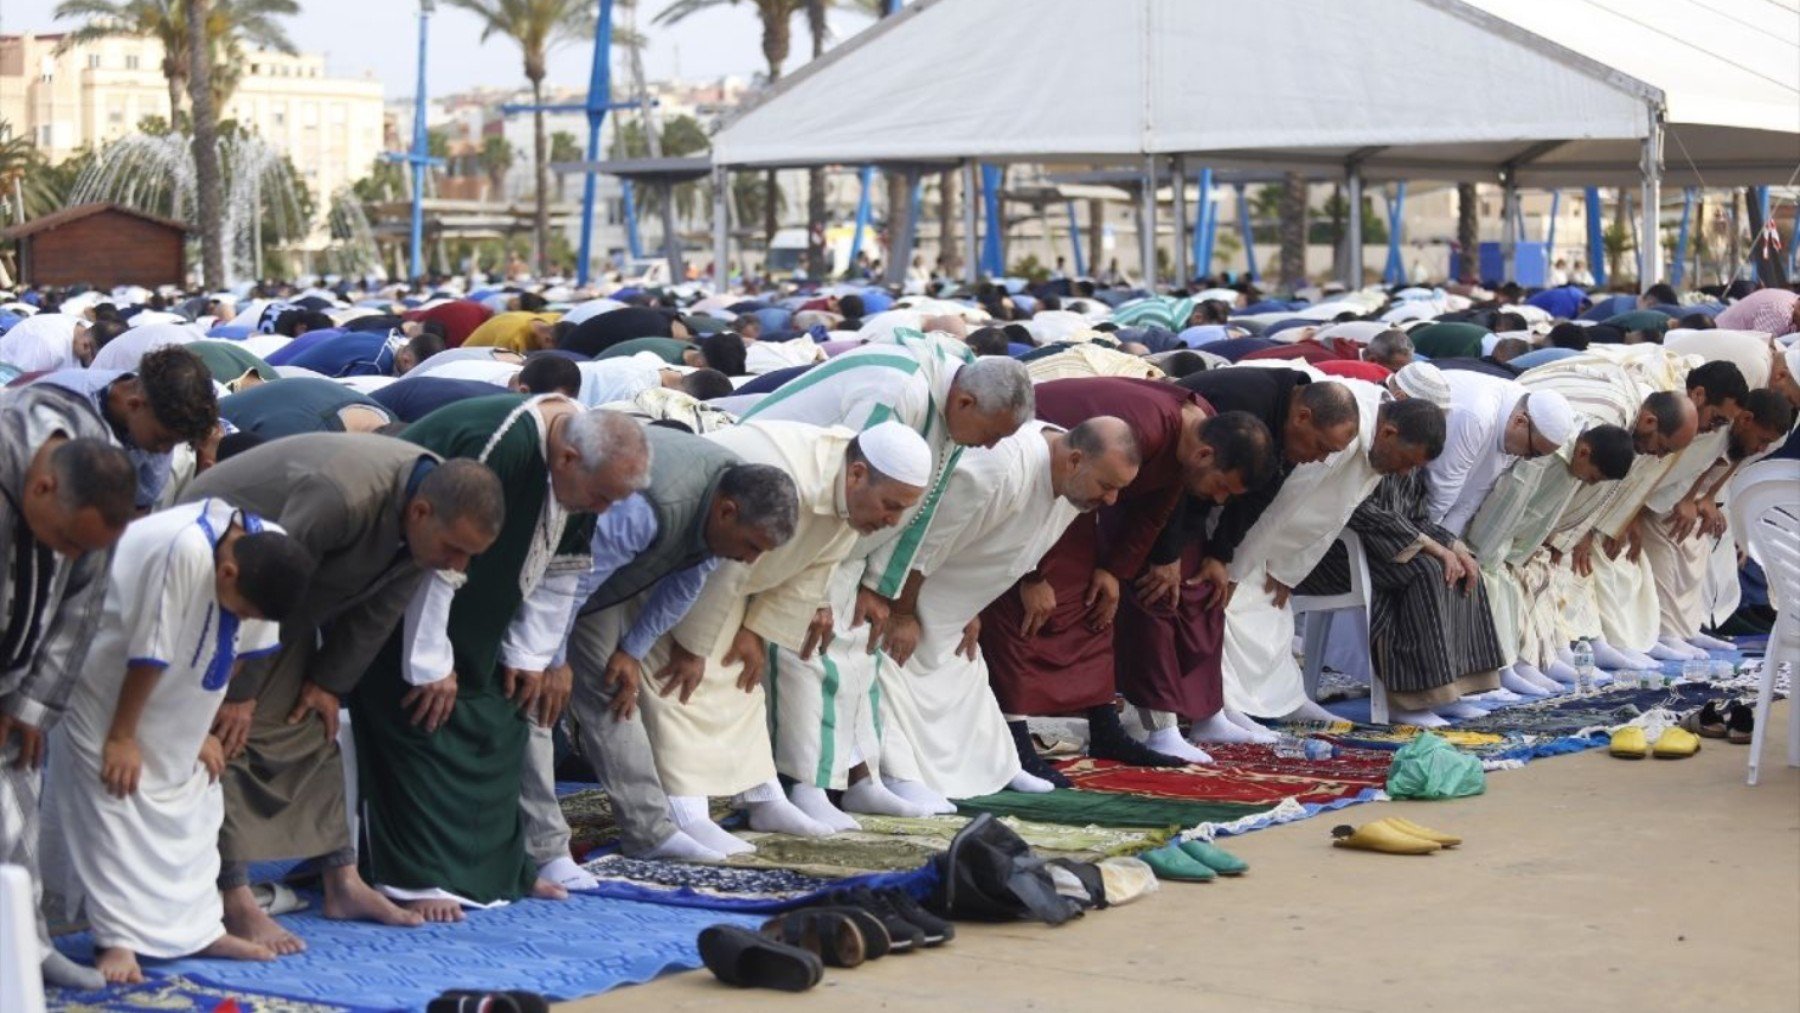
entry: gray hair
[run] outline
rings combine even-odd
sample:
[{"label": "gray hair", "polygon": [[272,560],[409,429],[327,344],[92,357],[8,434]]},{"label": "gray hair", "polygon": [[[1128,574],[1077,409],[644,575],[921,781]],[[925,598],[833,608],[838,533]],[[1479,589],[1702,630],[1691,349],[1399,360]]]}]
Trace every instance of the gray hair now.
[{"label": "gray hair", "polygon": [[1021,425],[1035,415],[1035,393],[1029,373],[1023,364],[1009,357],[987,356],[959,368],[952,381],[953,388],[968,394],[974,399],[976,409],[984,415],[1010,411],[1016,424]]},{"label": "gray hair", "polygon": [[792,538],[796,527],[799,507],[797,489],[792,478],[780,468],[762,464],[741,464],[726,468],[720,479],[716,494],[729,499],[737,505],[739,522],[769,536],[778,544],[784,544]]},{"label": "gray hair", "polygon": [[636,492],[648,486],[650,478],[651,450],[642,427],[630,417],[622,413],[603,409],[592,409],[576,413],[569,418],[564,430],[564,438],[577,452],[584,469],[593,472],[603,471],[619,460],[637,464],[635,477],[630,480],[630,487]]},{"label": "gray hair", "polygon": [[1089,457],[1098,458],[1115,449],[1126,462],[1134,466],[1141,465],[1141,454],[1135,435],[1123,421],[1110,416],[1099,416],[1084,421],[1067,431],[1066,437],[1069,447]]},{"label": "gray hair", "polygon": [[1410,337],[1403,331],[1395,328],[1382,331],[1369,340],[1364,357],[1366,361],[1382,364],[1402,356],[1411,357],[1414,353],[1414,345]]}]

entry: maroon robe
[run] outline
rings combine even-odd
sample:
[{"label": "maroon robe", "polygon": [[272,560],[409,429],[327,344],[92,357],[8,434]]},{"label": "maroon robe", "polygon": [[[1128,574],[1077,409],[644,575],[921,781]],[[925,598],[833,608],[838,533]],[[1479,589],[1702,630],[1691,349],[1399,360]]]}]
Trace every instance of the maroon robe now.
[{"label": "maroon robe", "polygon": [[1105,511],[1105,537],[1098,517],[1086,514],[1075,521],[1037,566],[1056,594],[1057,606],[1037,635],[1029,639],[1019,636],[1024,610],[1017,583],[983,611],[980,642],[1000,708],[1008,715],[1047,715],[1073,712],[1113,701],[1115,690],[1113,630],[1090,631],[1083,600],[1095,568],[1104,568],[1118,578],[1123,591],[1144,570],[1151,548],[1178,506],[1184,486],[1182,468],[1177,458],[1183,405],[1193,404],[1212,415],[1210,407],[1198,395],[1169,383],[1121,378],[1082,378],[1047,382],[1036,386],[1037,417],[1068,429],[1094,417],[1109,415],[1122,419],[1136,436],[1142,462],[1135,480],[1120,493],[1117,505]]}]

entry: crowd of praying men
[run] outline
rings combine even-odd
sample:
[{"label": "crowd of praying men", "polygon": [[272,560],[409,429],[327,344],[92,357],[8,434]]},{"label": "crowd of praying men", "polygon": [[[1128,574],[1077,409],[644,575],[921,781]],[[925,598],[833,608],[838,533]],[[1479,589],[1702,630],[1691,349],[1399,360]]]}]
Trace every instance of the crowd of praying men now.
[{"label": "crowd of praying men", "polygon": [[[731,800],[755,831],[822,837],[857,827],[854,815],[948,814],[958,798],[1069,786],[1032,738],[1030,718],[1085,717],[1088,756],[1143,767],[1207,764],[1211,744],[1272,742],[1269,720],[1330,718],[1308,694],[1294,655],[1294,596],[1336,594],[1366,565],[1373,599],[1365,660],[1396,722],[1435,727],[1569,687],[1572,643],[1588,640],[1603,670],[1705,655],[1712,627],[1739,605],[1739,555],[1722,502],[1739,467],[1788,444],[1800,398],[1800,296],[1783,288],[1609,296],[1574,287],[1312,290],[1281,301],[1243,284],[1156,295],[1060,279],[912,295],[844,285],[798,294],[583,292],[563,287],[356,291],[346,284],[187,296],[139,289],[0,295],[0,542],[0,858],[33,873],[46,982],[84,987],[141,980],[140,958],[277,959],[306,945],[271,916],[282,894],[251,882],[250,863],[300,859],[322,879],[324,916],[400,927],[461,919],[465,910],[590,888],[555,793],[559,765],[605,787],[627,856],[717,863],[754,846],[716,823],[715,800]],[[81,918],[93,929],[98,967],[77,966],[52,947],[48,927]]]}]

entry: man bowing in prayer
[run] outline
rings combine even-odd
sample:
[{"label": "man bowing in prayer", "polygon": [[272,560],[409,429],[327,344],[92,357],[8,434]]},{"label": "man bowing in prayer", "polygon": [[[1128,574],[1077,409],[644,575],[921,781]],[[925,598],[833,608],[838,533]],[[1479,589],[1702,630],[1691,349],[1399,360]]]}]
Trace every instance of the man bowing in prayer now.
[{"label": "man bowing in prayer", "polygon": [[89,411],[71,411],[67,398],[37,387],[0,393],[0,542],[5,578],[0,584],[0,613],[9,617],[0,638],[0,861],[24,868],[32,880],[38,951],[45,983],[94,990],[105,984],[99,973],[71,962],[52,947],[39,906],[38,854],[39,772],[44,754],[44,734],[55,725],[79,676],[104,600],[109,554],[134,513],[134,468],[124,453],[111,445],[106,430]]},{"label": "man bowing in prayer", "polygon": [[[563,897],[564,888],[540,878],[525,851],[519,802],[529,721],[554,724],[571,689],[565,679],[544,674],[559,646],[576,583],[587,564],[592,517],[644,487],[651,458],[641,427],[617,412],[586,411],[567,397],[501,395],[451,404],[408,428],[406,440],[444,457],[474,458],[496,472],[505,494],[505,518],[494,545],[469,564],[467,582],[459,589],[441,572],[423,583],[412,598],[402,630],[391,636],[355,692],[352,708],[368,849],[363,857],[372,882],[431,921],[460,920],[462,905],[487,905],[524,896]],[[549,708],[535,707],[544,692],[553,695]]]},{"label": "man bowing in prayer", "polygon": [[1198,395],[1167,383],[1117,378],[1053,380],[1037,390],[1040,418],[1068,428],[1102,415],[1118,416],[1131,430],[1141,458],[1138,472],[1110,510],[1075,520],[1037,566],[982,612],[981,638],[996,696],[1008,718],[1023,770],[1061,787],[1068,783],[1036,754],[1026,730],[1025,716],[1081,713],[1089,719],[1089,755],[1138,765],[1179,766],[1185,761],[1148,749],[1127,735],[1114,708],[1115,682],[1112,625],[1122,582],[1134,582],[1144,574],[1152,545],[1173,514],[1183,492],[1219,504],[1264,482],[1274,463],[1271,435],[1263,423],[1243,412],[1216,414]]},{"label": "man bowing in prayer", "polygon": [[914,560],[915,574],[890,620],[887,650],[894,664],[880,664],[882,772],[890,780],[917,781],[949,799],[967,798],[1007,789],[1037,792],[1051,791],[1053,784],[1022,770],[1007,724],[993,693],[979,646],[980,611],[1033,568],[1076,518],[1113,504],[1138,473],[1139,453],[1130,427],[1117,417],[1098,416],[1067,430],[1035,419],[994,447],[965,452],[945,487],[939,514]]},{"label": "man bowing in prayer", "polygon": [[[692,608],[645,660],[657,679],[657,692],[640,698],[659,773],[676,825],[702,846],[727,855],[751,849],[709,820],[707,797],[741,796],[753,829],[820,837],[833,830],[797,808],[781,790],[772,754],[771,727],[783,714],[774,700],[765,708],[763,683],[772,648],[810,657],[834,625],[827,592],[833,573],[862,537],[894,526],[918,503],[931,479],[931,453],[925,441],[904,424],[890,419],[861,432],[782,421],[750,421],[706,436],[746,463],[778,467],[793,480],[801,507],[794,534],[781,548],[763,554],[752,564],[725,562],[713,572]],[[770,693],[778,696],[785,684],[774,678]]]},{"label": "man bowing in prayer", "polygon": [[[223,861],[219,878],[227,930],[284,954],[301,951],[305,944],[262,911],[249,886],[249,862],[314,858],[323,878],[323,916],[401,926],[421,924],[421,915],[398,906],[363,882],[346,817],[344,768],[339,749],[340,701],[352,693],[381,646],[398,625],[414,591],[432,571],[459,572],[494,542],[503,521],[503,492],[493,472],[473,460],[445,460],[413,443],[373,434],[301,434],[251,449],[206,471],[186,492],[189,501],[216,497],[275,521],[311,552],[318,564],[307,594],[282,625],[281,649],[272,656],[250,659],[228,689],[216,728],[229,762],[222,777],[226,807],[218,845]],[[446,709],[425,715],[428,729],[441,721]]]},{"label": "man bowing in prayer", "polygon": [[1012,433],[1033,414],[1033,387],[1023,366],[1009,358],[975,358],[965,344],[941,333],[926,335],[900,328],[889,343],[867,345],[839,356],[774,391],[744,415],[746,419],[782,419],[860,429],[887,418],[898,421],[917,432],[932,450],[932,468],[919,509],[900,525],[860,542],[835,576],[829,597],[836,626],[816,655],[779,657],[776,669],[776,756],[778,769],[795,783],[790,795],[804,811],[842,828],[848,818],[825,798],[826,789],[845,789],[843,803],[854,811],[919,817],[950,808],[946,800],[912,782],[885,785],[878,774],[876,743],[853,741],[857,728],[874,726],[876,651],[892,601],[901,594],[918,544],[932,522],[943,483],[966,446],[989,446]]}]

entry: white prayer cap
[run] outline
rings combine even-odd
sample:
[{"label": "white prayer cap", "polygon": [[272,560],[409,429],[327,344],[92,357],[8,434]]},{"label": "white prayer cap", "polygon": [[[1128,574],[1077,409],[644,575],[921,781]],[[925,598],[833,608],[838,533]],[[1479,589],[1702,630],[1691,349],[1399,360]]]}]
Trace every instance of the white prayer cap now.
[{"label": "white prayer cap", "polygon": [[1394,384],[1410,397],[1426,401],[1446,409],[1450,407],[1451,391],[1447,381],[1439,368],[1427,362],[1415,361],[1403,367],[1393,375]]},{"label": "white prayer cap", "polygon": [[1787,346],[1783,353],[1787,370],[1792,377],[1800,378],[1800,342]]},{"label": "white prayer cap", "polygon": [[932,470],[932,456],[930,448],[916,432],[898,421],[888,420],[859,433],[857,442],[864,456],[872,467],[883,474],[904,484],[924,488],[930,483]]},{"label": "white prayer cap", "polygon": [[1560,447],[1577,432],[1573,410],[1564,396],[1553,391],[1532,391],[1526,402],[1527,414],[1533,427],[1548,440]]}]

